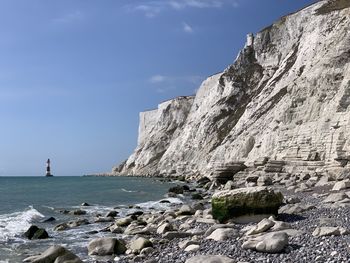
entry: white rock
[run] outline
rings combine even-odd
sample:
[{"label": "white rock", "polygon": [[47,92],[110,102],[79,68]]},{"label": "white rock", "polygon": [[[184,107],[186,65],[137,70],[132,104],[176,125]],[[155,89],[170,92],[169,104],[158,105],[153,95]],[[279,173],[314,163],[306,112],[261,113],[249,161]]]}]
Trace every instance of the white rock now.
[{"label": "white rock", "polygon": [[252,249],[260,252],[271,253],[278,253],[282,251],[288,244],[288,235],[284,232],[279,232],[275,233],[271,232],[261,236],[252,238],[247,241],[243,243],[242,248],[245,249]]},{"label": "white rock", "polygon": [[193,251],[191,252],[197,251],[201,248],[199,247],[201,246],[194,244],[190,245],[185,248],[186,253],[187,252]]},{"label": "white rock", "polygon": [[332,190],[332,191],[336,191],[343,190],[349,188],[350,188],[350,181],[348,180],[344,180],[342,181],[336,182],[333,187]]},{"label": "white rock", "polygon": [[275,222],[272,220],[266,218],[261,221],[252,229],[245,234],[248,235],[253,235],[261,233],[266,231],[271,228],[275,225]]},{"label": "white rock", "polygon": [[164,223],[162,224],[158,227],[156,232],[161,235],[167,232],[172,231],[174,230],[172,229],[174,229],[172,225],[168,223]]},{"label": "white rock", "polygon": [[323,200],[324,203],[333,203],[341,201],[345,199],[348,199],[348,197],[345,193],[339,192],[341,193],[333,193],[328,196],[328,197]]},{"label": "white rock", "polygon": [[348,232],[345,228],[339,227],[317,227],[312,234],[314,236],[320,237],[323,236],[329,236],[333,235],[335,236],[344,235],[348,233]]},{"label": "white rock", "polygon": [[216,241],[223,241],[230,238],[238,236],[238,232],[236,229],[230,228],[221,228],[217,229],[209,235],[206,239],[212,239]]}]

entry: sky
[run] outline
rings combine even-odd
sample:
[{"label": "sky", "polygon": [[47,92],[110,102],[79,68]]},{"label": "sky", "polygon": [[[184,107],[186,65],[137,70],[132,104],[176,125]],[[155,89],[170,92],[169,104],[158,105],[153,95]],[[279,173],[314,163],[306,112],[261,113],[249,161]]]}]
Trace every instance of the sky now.
[{"label": "sky", "polygon": [[155,108],[162,101],[184,95],[193,95],[206,77],[222,71],[233,62],[238,52],[244,46],[247,32],[256,33],[282,16],[315,2],[311,0],[124,0],[0,0],[0,176],[44,176],[47,157],[52,159],[52,174],[62,176],[79,175],[110,171],[113,166],[126,159],[136,148],[139,112]]}]

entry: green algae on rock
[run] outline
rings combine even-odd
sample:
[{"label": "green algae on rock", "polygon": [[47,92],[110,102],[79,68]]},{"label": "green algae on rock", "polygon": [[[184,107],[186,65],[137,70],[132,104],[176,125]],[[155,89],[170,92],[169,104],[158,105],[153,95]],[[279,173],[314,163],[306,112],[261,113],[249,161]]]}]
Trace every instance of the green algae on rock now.
[{"label": "green algae on rock", "polygon": [[263,215],[269,215],[278,213],[278,208],[282,205],[283,199],[283,195],[279,192],[275,192],[266,187],[251,187],[247,188],[243,188],[232,190],[221,191],[214,194],[212,198],[212,211],[213,217],[221,222],[231,219],[238,219],[246,216]]}]

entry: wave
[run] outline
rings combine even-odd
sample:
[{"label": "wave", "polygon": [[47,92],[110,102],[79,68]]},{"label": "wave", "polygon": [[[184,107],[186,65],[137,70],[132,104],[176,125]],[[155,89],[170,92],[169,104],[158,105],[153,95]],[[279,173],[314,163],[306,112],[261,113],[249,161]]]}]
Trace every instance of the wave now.
[{"label": "wave", "polygon": [[13,238],[21,236],[30,226],[34,221],[35,221],[45,217],[43,215],[31,206],[24,211],[7,214],[0,215],[0,240],[5,241],[5,242]]},{"label": "wave", "polygon": [[142,203],[137,204],[137,206],[144,209],[148,209],[163,210],[169,208],[169,206],[181,204],[183,204],[183,202],[181,199],[177,198],[167,198],[157,201],[150,201]]},{"label": "wave", "polygon": [[121,188],[121,191],[129,193],[133,193],[138,192],[140,191],[127,190],[123,188]]}]

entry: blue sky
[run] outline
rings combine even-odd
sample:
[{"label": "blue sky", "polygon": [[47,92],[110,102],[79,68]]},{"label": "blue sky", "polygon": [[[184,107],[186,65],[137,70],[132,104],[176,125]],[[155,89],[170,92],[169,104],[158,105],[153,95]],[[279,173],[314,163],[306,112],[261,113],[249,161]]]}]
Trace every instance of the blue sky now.
[{"label": "blue sky", "polygon": [[176,96],[193,94],[205,77],[224,70],[234,59],[244,44],[247,33],[258,31],[284,15],[297,10],[315,1],[299,0],[154,0],[150,1],[98,0],[0,0],[0,175],[44,175],[46,158],[51,157],[53,173],[57,175],[79,175],[110,170],[113,165],[127,158],[136,146],[139,112],[156,107],[159,102]]}]

